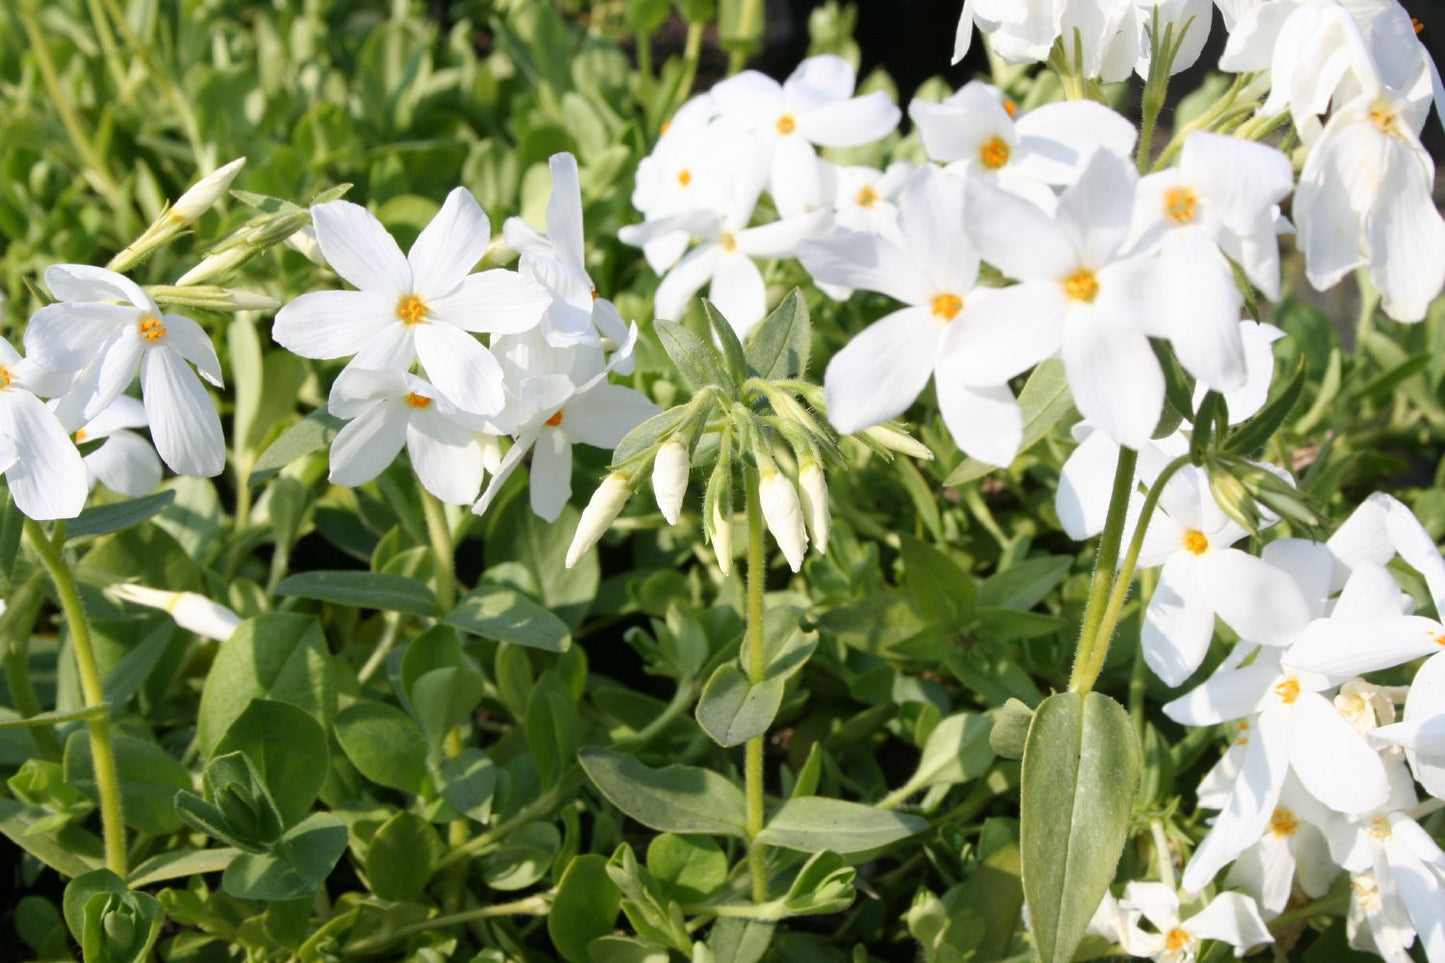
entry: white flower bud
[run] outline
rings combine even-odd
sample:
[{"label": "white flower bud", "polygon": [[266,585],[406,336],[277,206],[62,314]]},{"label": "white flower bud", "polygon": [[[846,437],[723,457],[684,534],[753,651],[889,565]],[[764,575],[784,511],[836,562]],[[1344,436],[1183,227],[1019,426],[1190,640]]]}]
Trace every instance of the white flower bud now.
[{"label": "white flower bud", "polygon": [[277,298],[258,292],[234,289],[223,289],[227,304],[237,310],[250,310],[271,311],[280,307],[281,303]]},{"label": "white flower bud", "polygon": [[189,224],[210,209],[228,188],[234,178],[246,162],[246,158],[242,157],[230,162],[203,178],[185,192],[168,211],[168,216],[173,220],[182,224]]},{"label": "white flower bud", "polygon": [[170,592],[132,584],[120,584],[111,589],[111,594],[122,600],[162,610],[168,613],[181,628],[218,641],[226,641],[242,620],[235,612],[201,595],[190,592]]},{"label": "white flower bud", "polygon": [[934,456],[931,450],[915,439],[905,433],[883,426],[876,426],[859,432],[872,442],[886,449],[897,452],[922,460],[932,460]]},{"label": "white flower bud", "polygon": [[283,243],[302,254],[318,266],[329,267],[328,263],[321,251],[313,226],[305,225],[288,236]]},{"label": "white flower bud", "polygon": [[222,274],[243,261],[252,253],[243,246],[229,248],[219,253],[209,255],[178,279],[176,286],[194,285]]},{"label": "white flower bud", "polygon": [[653,468],[652,483],[657,504],[668,524],[677,525],[689,480],[689,451],[683,443],[673,440],[662,445],[656,455]]},{"label": "white flower bud", "polygon": [[486,473],[495,475],[501,467],[503,456],[501,445],[501,436],[483,433],[478,433],[476,437],[477,443],[482,452],[483,466]]},{"label": "white flower bud", "polygon": [[608,475],[600,485],[583,511],[572,543],[565,558],[565,567],[571,569],[596,543],[607,530],[620,513],[631,495],[630,481],[626,476],[615,472]]},{"label": "white flower bud", "polygon": [[793,485],[786,477],[776,470],[765,470],[760,480],[760,495],[762,511],[768,528],[773,535],[794,573],[800,570],[808,542],[802,511],[797,492]]},{"label": "white flower bud", "polygon": [[820,554],[826,553],[831,523],[831,516],[827,483],[823,472],[816,462],[809,460],[804,463],[799,473],[799,489],[809,531],[816,551]]},{"label": "white flower bud", "polygon": [[709,535],[720,573],[725,577],[730,573],[733,555],[732,528],[731,512],[725,513],[720,501],[713,505],[709,526],[710,530]]}]

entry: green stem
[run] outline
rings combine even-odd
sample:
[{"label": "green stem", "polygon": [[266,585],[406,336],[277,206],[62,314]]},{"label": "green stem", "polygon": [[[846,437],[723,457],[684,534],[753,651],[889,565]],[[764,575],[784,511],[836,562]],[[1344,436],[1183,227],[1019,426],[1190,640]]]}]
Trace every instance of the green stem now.
[{"label": "green stem", "polygon": [[561,799],[576,786],[580,768],[574,765],[559,779],[557,784],[508,819],[489,830],[478,835],[462,845],[451,849],[436,865],[439,871],[480,853],[510,835],[519,827],[544,816],[551,814]]},{"label": "green stem", "polygon": [[454,544],[443,504],[434,496],[423,488],[421,492],[422,507],[434,559],[436,593],[440,613],[445,614],[455,606]]},{"label": "green stem", "polygon": [[612,746],[615,751],[623,748],[636,749],[644,747],[655,737],[689,708],[696,690],[696,681],[690,678],[681,679],[673,697],[666,708],[645,727],[633,734],[617,740]]},{"label": "green stem", "polygon": [[1113,488],[1105,526],[1098,548],[1092,582],[1069,685],[1071,691],[1089,692],[1097,678],[1097,671],[1089,675],[1089,667],[1093,662],[1099,628],[1102,622],[1105,605],[1115,579],[1115,569],[1127,516],[1128,503],[1134,489],[1138,452],[1121,445],[1116,466]]},{"label": "green stem", "polygon": [[1230,110],[1239,94],[1243,91],[1248,82],[1248,75],[1238,75],[1232,84],[1217,101],[1186,124],[1179,127],[1151,169],[1158,171],[1168,164],[1180,150],[1187,135],[1197,130],[1207,129],[1222,117]]},{"label": "green stem", "polygon": [[540,916],[548,914],[551,897],[555,894],[548,892],[505,903],[501,903],[423,920],[386,931],[384,936],[371,941],[349,944],[345,949],[352,954],[380,950],[402,938],[410,935],[491,918],[506,916]]},{"label": "green stem", "polygon": [[[460,862],[449,868],[444,886],[442,905],[448,912],[455,912],[459,906],[467,875],[467,867],[465,862]],[[470,835],[468,819],[464,815],[448,824],[448,847],[453,851],[467,844]],[[459,727],[448,732],[444,740],[443,751],[448,758],[454,759],[460,756],[465,747]]]},{"label": "green stem", "polygon": [[[743,0],[737,23],[739,34],[733,38],[737,45],[729,55],[728,75],[737,74],[746,64],[748,58],[760,43],[764,28],[762,4],[761,0]],[[752,28],[756,22],[756,31]]]},{"label": "green stem", "polygon": [[[39,714],[42,710],[29,673],[29,646],[42,598],[41,591],[43,576],[37,571],[9,599],[4,619],[9,638],[6,645],[5,670],[8,686],[16,709],[22,718],[29,718]],[[58,761],[62,758],[62,748],[51,726],[34,725],[26,728],[40,753],[46,759]]]},{"label": "green stem", "polygon": [[[755,686],[762,682],[766,672],[763,635],[765,563],[764,546],[764,523],[761,505],[758,470],[749,466],[745,471],[745,491],[748,532],[746,626],[744,644],[749,682]],[[764,734],[747,741],[745,748],[746,831],[749,841],[748,857],[754,902],[760,904],[767,902],[767,881],[764,846],[755,839],[764,828],[764,771],[763,762]]]},{"label": "green stem", "polygon": [[[105,705],[105,695],[91,640],[89,626],[77,585],[63,553],[64,521],[57,523],[53,541],[47,537],[37,522],[28,518],[24,522],[25,532],[32,547],[54,584],[75,653],[83,701],[87,708]],[[92,760],[99,797],[107,867],[123,880],[127,877],[127,854],[117,767],[107,715],[100,715],[86,723],[90,734]]]}]

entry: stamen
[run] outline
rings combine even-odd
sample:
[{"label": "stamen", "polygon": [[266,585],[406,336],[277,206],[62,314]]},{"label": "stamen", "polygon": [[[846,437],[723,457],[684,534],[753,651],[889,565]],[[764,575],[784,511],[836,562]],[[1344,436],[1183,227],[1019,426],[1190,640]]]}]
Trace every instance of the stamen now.
[{"label": "stamen", "polygon": [[1280,699],[1283,704],[1289,705],[1294,703],[1297,699],[1300,693],[1300,685],[1297,679],[1293,678],[1289,678],[1275,686],[1273,690]]},{"label": "stamen", "polygon": [[931,311],[933,316],[943,321],[952,321],[960,313],[964,305],[963,300],[955,294],[945,292],[934,296],[931,301]]},{"label": "stamen", "polygon": [[980,146],[979,151],[980,161],[985,168],[992,170],[997,170],[1003,167],[1009,162],[1011,155],[1011,149],[1007,142],[1000,137],[995,136]]},{"label": "stamen", "polygon": [[564,412],[560,409],[545,421],[545,425],[552,427],[558,427],[563,422],[564,416]]},{"label": "stamen", "polygon": [[864,185],[858,192],[855,198],[855,202],[858,206],[866,209],[872,207],[880,200],[880,196],[876,189],[871,185]]},{"label": "stamen", "polygon": [[1382,815],[1376,816],[1370,822],[1368,830],[1369,835],[1375,838],[1383,839],[1392,836],[1393,832],[1391,825],[1388,818]]},{"label": "stamen", "polygon": [[1202,532],[1196,529],[1188,529],[1184,535],[1183,543],[1186,550],[1195,555],[1203,555],[1209,548],[1209,540]]},{"label": "stamen", "polygon": [[1190,944],[1193,938],[1189,932],[1179,927],[1174,927],[1167,932],[1165,939],[1165,949],[1169,951],[1178,951],[1184,948]]},{"label": "stamen", "polygon": [[1423,33],[1425,25],[1422,21],[1417,18],[1412,17],[1411,21],[1414,31],[1417,35]]},{"label": "stamen", "polygon": [[1166,192],[1164,198],[1165,213],[1168,218],[1180,224],[1189,224],[1196,219],[1197,213],[1198,197],[1194,190],[1188,187],[1172,188]]},{"label": "stamen", "polygon": [[1066,294],[1070,299],[1087,303],[1092,303],[1097,296],[1099,289],[1098,279],[1094,272],[1086,268],[1082,268],[1064,279],[1063,286]]},{"label": "stamen", "polygon": [[734,252],[737,248],[737,243],[735,235],[731,232],[723,232],[718,239],[718,243],[721,248],[728,252]]},{"label": "stamen", "polygon": [[1002,103],[1003,108],[1010,118],[1016,117],[1018,109],[1017,103],[1013,100],[1005,97]]},{"label": "stamen", "polygon": [[155,341],[164,338],[167,332],[161,320],[153,316],[146,316],[141,319],[139,328],[142,338],[148,341]]},{"label": "stamen", "polygon": [[683,167],[677,175],[677,180],[680,186],[685,188],[689,186],[692,180],[692,176],[689,169]]},{"label": "stamen", "polygon": [[397,316],[405,324],[412,326],[419,324],[429,315],[430,310],[420,298],[414,295],[408,295],[400,300],[397,307]]},{"label": "stamen", "polygon": [[1376,106],[1369,111],[1369,117],[1380,132],[1388,136],[1402,136],[1397,112],[1386,106]]},{"label": "stamen", "polygon": [[416,409],[424,409],[432,404],[433,399],[415,392],[409,392],[406,397],[407,403],[412,407]]},{"label": "stamen", "polygon": [[781,135],[790,135],[796,131],[796,122],[793,114],[784,114],[777,119],[776,124],[776,130]]},{"label": "stamen", "polygon": [[86,429],[80,428],[75,433],[73,437],[76,444],[81,444],[87,439],[88,435]]},{"label": "stamen", "polygon": [[7,369],[0,366],[0,389],[7,388],[13,383],[13,374]]},{"label": "stamen", "polygon": [[1283,806],[1276,806],[1270,820],[1270,830],[1276,837],[1287,837],[1295,835],[1299,827],[1299,823],[1292,811]]}]

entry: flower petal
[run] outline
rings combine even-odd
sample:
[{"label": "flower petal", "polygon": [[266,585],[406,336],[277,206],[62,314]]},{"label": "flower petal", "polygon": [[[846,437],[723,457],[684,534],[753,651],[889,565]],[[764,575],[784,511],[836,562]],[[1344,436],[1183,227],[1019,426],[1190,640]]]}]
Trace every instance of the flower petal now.
[{"label": "flower petal", "polygon": [[1235,549],[1227,548],[1202,555],[1199,572],[1200,582],[1206,601],[1220,617],[1245,640],[1266,645],[1284,645],[1294,640],[1310,623],[1310,608],[1298,586],[1290,576],[1260,559]]},{"label": "flower petal", "polygon": [[828,364],[824,379],[829,420],[841,434],[850,434],[881,423],[902,413],[913,403],[933,373],[941,331],[939,325],[925,309],[906,308],[883,317],[855,336]]},{"label": "flower petal", "polygon": [[533,512],[546,521],[553,522],[559,517],[572,492],[572,443],[562,431],[543,431],[533,451],[530,482],[530,501]]},{"label": "flower petal", "polygon": [[411,266],[392,237],[378,219],[366,209],[354,203],[338,200],[314,206],[311,211],[318,243],[327,262],[335,272],[359,290],[370,292],[394,301],[414,292]]},{"label": "flower petal", "polygon": [[1221,893],[1201,911],[1184,922],[1185,928],[1198,938],[1228,943],[1242,953],[1258,945],[1273,942],[1273,937],[1260,916],[1258,907],[1253,899],[1242,893]]},{"label": "flower petal", "polygon": [[902,115],[900,110],[885,92],[876,91],[871,93],[844,101],[823,105],[801,114],[798,119],[798,132],[810,142],[829,147],[852,147],[870,143],[886,136],[896,127]]},{"label": "flower petal", "polygon": [[711,280],[724,251],[716,243],[707,243],[696,248],[686,255],[663,276],[654,296],[656,318],[660,320],[676,320],[682,317],[686,311],[688,303],[702,286]]},{"label": "flower petal", "polygon": [[60,302],[43,307],[32,315],[25,330],[24,343],[28,358],[42,367],[54,371],[77,371],[87,366],[104,350],[107,343],[125,326],[137,324],[145,312],[132,306],[92,303]]},{"label": "flower petal", "polygon": [[431,383],[452,403],[459,408],[477,415],[494,415],[501,412],[506,403],[503,372],[495,357],[471,335],[450,324],[421,324],[415,333],[417,354]]},{"label": "flower petal", "polygon": [[626,434],[647,418],[659,413],[661,409],[639,391],[620,385],[603,382],[573,397],[564,408],[561,429],[572,440],[608,450],[614,449]]},{"label": "flower petal", "polygon": [[1181,365],[1207,387],[1222,392],[1231,392],[1246,385],[1246,361],[1239,319],[1243,304],[1231,267],[1215,245],[1201,229],[1172,231],[1164,242],[1158,261],[1161,274],[1162,296],[1167,299],[1167,334]]},{"label": "flower petal", "polygon": [[1336,811],[1346,813],[1365,813],[1384,805],[1390,794],[1389,780],[1378,753],[1370,748],[1360,733],[1320,694],[1312,692],[1300,693],[1290,710],[1290,760],[1293,770],[1305,787],[1318,800]]},{"label": "flower petal", "polygon": [[709,298],[728,321],[741,340],[766,314],[766,288],[759,269],[747,255],[733,251],[718,258],[709,288]]},{"label": "flower petal", "polygon": [[19,458],[4,471],[11,494],[21,512],[32,519],[43,520],[76,517],[84,506],[88,494],[87,475],[81,456],[57,418],[42,402],[26,391],[13,388],[0,393],[0,435],[10,440]]},{"label": "flower petal", "polygon": [[549,162],[552,184],[546,215],[548,237],[559,260],[586,276],[583,229],[584,230],[580,183],[576,159],[572,154],[563,152],[550,156]]},{"label": "flower petal", "polygon": [[353,420],[344,425],[334,439],[331,446],[329,480],[334,484],[346,487],[355,487],[375,478],[390,466],[406,441],[410,408],[402,399],[376,402],[366,408]]},{"label": "flower petal", "polygon": [[272,330],[272,337],[277,343],[301,357],[325,360],[346,357],[357,353],[385,329],[399,323],[396,298],[366,291],[317,291],[301,295],[278,310]]},{"label": "flower petal", "polygon": [[1064,323],[1063,353],[1069,384],[1080,412],[1120,444],[1137,449],[1148,443],[1161,414],[1164,398],[1164,380],[1157,359],[1144,335],[1117,325],[1096,321],[1089,313],[1075,309]]},{"label": "flower petal", "polygon": [[1007,467],[1017,454],[1023,435],[1023,416],[1017,401],[1008,385],[972,387],[940,370],[936,374],[935,382],[941,415],[955,442],[967,455],[996,466]]},{"label": "flower petal", "polygon": [[1067,232],[1047,214],[1026,200],[991,185],[979,177],[968,180],[965,226],[969,236],[984,260],[999,268],[1006,276],[1020,280],[1045,280],[1057,283],[1080,265],[1080,255]]},{"label": "flower petal", "polygon": [[995,290],[977,289],[949,328],[946,346],[951,374],[975,385],[1001,384],[1058,352],[1064,337],[1068,304],[1059,285],[1050,281],[1038,281]]},{"label": "flower petal", "polygon": [[490,224],[486,214],[470,192],[465,187],[457,187],[450,192],[439,211],[420,233],[407,254],[412,281],[412,293],[428,301],[450,293],[458,286],[485,254],[490,238]]},{"label": "flower petal", "polygon": [[1288,663],[1294,667],[1326,676],[1336,684],[1358,675],[1398,665],[1440,651],[1440,646],[1434,639],[1442,632],[1439,623],[1418,616],[1403,616],[1395,618],[1364,621],[1333,618],[1316,620],[1303,631],[1287,654]]},{"label": "flower petal", "polygon": [[477,497],[483,478],[483,456],[472,431],[450,420],[432,406],[410,412],[405,435],[409,459],[418,479],[431,494],[446,504],[471,504]]},{"label": "flower petal", "polygon": [[1163,566],[1158,584],[1148,604],[1141,631],[1141,643],[1145,660],[1150,669],[1171,688],[1181,685],[1200,667],[1214,632],[1214,610],[1205,599],[1197,580],[1199,559],[1187,552],[1176,552]]},{"label": "flower petal", "polygon": [[925,304],[932,293],[930,281],[910,256],[891,242],[877,235],[864,232],[848,232],[828,237],[805,241],[799,246],[798,257],[816,282],[840,285],[846,288],[880,293],[912,305]]},{"label": "flower petal", "polygon": [[224,387],[219,359],[210,338],[198,323],[187,317],[176,315],[164,315],[163,320],[167,331],[161,342],[160,350],[171,350],[196,366],[201,376],[218,388]]},{"label": "flower petal", "polygon": [[144,496],[156,490],[163,477],[162,465],[151,443],[133,432],[121,430],[113,433],[94,451],[84,457],[85,466],[99,481],[114,492],[133,498]]},{"label": "flower petal", "polygon": [[200,379],[175,352],[164,350],[146,351],[141,364],[141,386],[152,438],[162,460],[176,473],[198,477],[210,477],[220,474],[225,465],[225,442],[216,408]]},{"label": "flower petal", "polygon": [[79,264],[54,264],[45,270],[45,283],[54,297],[60,302],[122,302],[150,313],[157,311],[154,300],[134,281],[116,272],[103,268]]},{"label": "flower petal", "polygon": [[451,293],[426,302],[432,313],[429,320],[459,328],[466,331],[497,334],[513,334],[529,330],[538,325],[552,300],[546,289],[530,278],[507,269],[492,269],[468,276]]}]

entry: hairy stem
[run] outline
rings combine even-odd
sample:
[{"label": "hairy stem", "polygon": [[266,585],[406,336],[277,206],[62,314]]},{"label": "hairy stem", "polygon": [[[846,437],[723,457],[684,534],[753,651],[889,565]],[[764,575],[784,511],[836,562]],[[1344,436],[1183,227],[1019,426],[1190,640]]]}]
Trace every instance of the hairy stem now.
[{"label": "hairy stem", "polygon": [[440,613],[444,614],[454,608],[455,598],[454,548],[451,530],[447,521],[444,507],[438,499],[423,488],[421,492],[422,507],[434,560],[435,574],[435,587]]},{"label": "hairy stem", "polygon": [[[1091,668],[1096,663],[1102,667],[1102,655],[1096,658],[1095,651],[1101,644],[1098,638],[1106,604],[1114,584],[1116,569],[1130,497],[1134,487],[1138,452],[1121,445],[1115,471],[1114,484],[1104,530],[1098,548],[1092,582],[1069,685],[1070,691],[1089,692],[1098,676],[1098,670]],[[1107,638],[1101,645],[1107,651]]]},{"label": "hairy stem", "polygon": [[[765,575],[764,528],[757,468],[745,469],[746,508],[748,528],[748,549],[746,626],[744,643],[748,680],[753,685],[761,683],[765,674],[763,623],[763,602]],[[765,735],[759,735],[747,741],[745,748],[746,829],[749,840],[748,856],[754,903],[767,902],[767,882],[764,847],[756,839],[764,824],[763,752]]]}]

